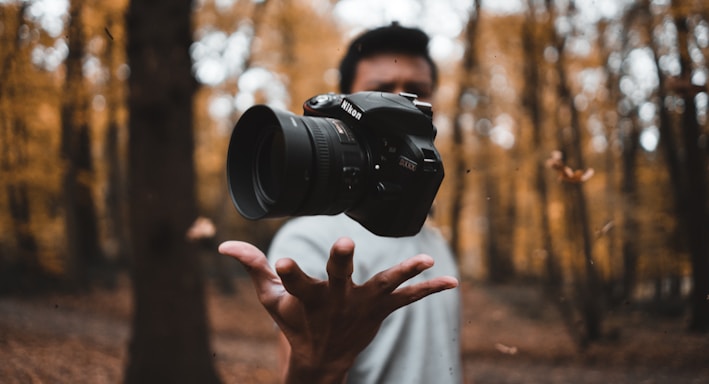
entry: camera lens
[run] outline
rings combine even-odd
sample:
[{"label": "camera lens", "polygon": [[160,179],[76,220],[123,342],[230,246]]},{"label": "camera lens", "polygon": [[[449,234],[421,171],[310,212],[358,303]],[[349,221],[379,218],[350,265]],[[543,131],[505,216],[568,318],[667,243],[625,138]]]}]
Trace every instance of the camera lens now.
[{"label": "camera lens", "polygon": [[229,146],[227,158],[227,176],[231,197],[238,211],[248,219],[275,217],[340,213],[352,207],[362,194],[362,179],[367,176],[366,167],[367,153],[358,143],[349,127],[339,120],[319,117],[299,116],[260,105],[251,108],[244,113],[234,128]]},{"label": "camera lens", "polygon": [[278,200],[281,190],[281,182],[284,177],[284,171],[283,167],[284,161],[283,157],[285,148],[283,134],[281,130],[273,129],[267,135],[259,144],[258,142],[256,169],[255,175],[256,179],[254,183],[259,190],[257,192],[262,195],[264,200],[271,204]]}]

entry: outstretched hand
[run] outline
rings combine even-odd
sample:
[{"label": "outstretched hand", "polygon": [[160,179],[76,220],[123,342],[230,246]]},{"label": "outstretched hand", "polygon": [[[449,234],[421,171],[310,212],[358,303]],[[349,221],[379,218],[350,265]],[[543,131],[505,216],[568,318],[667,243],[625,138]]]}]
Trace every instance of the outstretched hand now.
[{"label": "outstretched hand", "polygon": [[283,332],[292,348],[285,382],[296,383],[326,383],[341,382],[357,356],[373,339],[384,319],[395,310],[437,292],[457,287],[458,282],[455,278],[445,276],[402,287],[400,285],[433,265],[433,259],[429,256],[421,254],[408,259],[399,264],[377,274],[360,286],[352,282],[354,243],[349,238],[339,238],[332,247],[327,266],[328,280],[320,280],[312,278],[303,272],[294,260],[285,258],[277,261],[274,273],[264,254],[254,246],[246,242],[228,241],[219,246],[220,253],[234,257],[244,265],[251,277],[260,301]]}]

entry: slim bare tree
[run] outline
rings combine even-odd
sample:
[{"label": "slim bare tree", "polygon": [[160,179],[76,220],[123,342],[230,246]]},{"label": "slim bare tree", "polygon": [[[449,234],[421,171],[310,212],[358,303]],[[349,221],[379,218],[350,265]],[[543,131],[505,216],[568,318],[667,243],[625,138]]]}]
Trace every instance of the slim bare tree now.
[{"label": "slim bare tree", "polygon": [[[552,19],[540,20],[537,16],[538,9],[533,0],[528,0],[527,5],[528,9],[522,31],[523,50],[525,59],[525,75],[523,104],[528,113],[532,127],[532,160],[535,164],[534,175],[534,191],[537,196],[540,222],[539,233],[541,239],[540,243],[545,254],[545,273],[544,292],[549,301],[557,307],[571,338],[575,341],[578,346],[583,346],[583,336],[575,325],[574,310],[569,300],[563,300],[564,295],[564,277],[553,239],[551,224],[549,216],[549,207],[550,199],[547,178],[548,171],[545,166],[546,161],[549,155],[549,148],[545,148],[545,111],[541,101],[543,96],[544,86],[542,81],[545,71],[543,56],[543,51],[546,46],[551,44],[554,36]],[[547,4],[542,4],[544,14],[551,14]]]},{"label": "slim bare tree", "polygon": [[70,3],[68,38],[69,53],[66,60],[66,75],[64,87],[65,94],[61,110],[62,141],[61,154],[64,161],[63,189],[66,239],[67,247],[68,272],[70,279],[81,287],[86,287],[88,283],[88,267],[96,265],[101,259],[98,237],[97,222],[93,194],[92,196],[93,166],[89,120],[89,103],[84,77],[82,73],[85,43],[84,32],[81,17],[83,2],[77,0]]},{"label": "slim bare tree", "polygon": [[[584,333],[581,346],[599,339],[602,335],[602,324],[600,280],[593,258],[590,224],[591,217],[589,212],[587,199],[582,182],[572,182],[562,184],[565,206],[567,235],[572,246],[572,252],[576,257],[576,265],[580,266],[579,270],[575,270],[574,278],[575,282],[574,287],[578,300],[577,307],[582,317]],[[582,129],[579,114],[574,104],[572,91],[570,87],[565,60],[565,50],[568,36],[557,33],[553,45],[558,53],[558,57],[555,68],[558,79],[557,86],[557,95],[560,107],[557,112],[558,129],[557,134],[559,147],[564,156],[562,160],[577,169],[585,169],[581,133]],[[574,3],[570,2],[568,12],[574,12]],[[552,20],[556,19],[557,12],[553,11]],[[548,9],[554,9],[551,5]]]},{"label": "slim bare tree", "polygon": [[[692,267],[692,279],[693,285],[690,297],[691,314],[690,329],[697,331],[709,331],[709,260],[709,206],[709,193],[707,185],[707,170],[709,166],[707,153],[701,146],[702,130],[697,119],[697,110],[695,98],[700,89],[692,85],[692,60],[690,56],[690,17],[678,2],[672,2],[672,14],[677,30],[677,45],[681,70],[672,92],[682,99],[684,107],[680,121],[680,139],[683,145],[681,152],[679,174],[679,188],[674,191],[680,194],[679,219],[683,224],[683,230],[689,250]],[[666,151],[674,150],[666,146]],[[679,148],[673,149],[679,152]]]},{"label": "slim bare tree", "polygon": [[10,54],[3,55],[0,65],[0,124],[0,173],[4,191],[7,197],[7,206],[0,208],[10,214],[10,227],[14,235],[18,257],[8,262],[4,257],[0,261],[7,262],[13,267],[3,278],[2,289],[10,289],[19,282],[24,287],[28,279],[39,276],[41,270],[37,254],[38,248],[37,238],[31,229],[31,214],[28,183],[19,176],[27,169],[29,159],[27,154],[29,141],[28,129],[22,115],[26,84],[25,72],[29,62],[29,49],[24,42],[19,31],[24,22],[24,13],[28,4],[24,3],[19,6],[5,4],[0,21],[8,32],[0,42],[0,47],[5,47]]},{"label": "slim bare tree", "polygon": [[462,115],[470,112],[471,106],[466,105],[466,99],[475,87],[475,73],[478,63],[475,40],[480,14],[480,1],[474,1],[468,19],[465,31],[465,49],[462,61],[456,110],[453,125],[453,140],[452,149],[454,160],[451,179],[452,184],[451,223],[451,246],[457,258],[462,254],[461,237],[461,222],[463,215],[464,199],[466,187],[466,177],[470,170],[466,154],[462,123]]},{"label": "slim bare tree", "polygon": [[126,135],[124,131],[126,127],[122,125],[119,116],[119,110],[125,104],[124,95],[124,82],[119,79],[117,75],[120,63],[117,57],[118,49],[125,48],[115,39],[124,37],[122,23],[115,23],[115,15],[107,15],[108,21],[105,28],[107,43],[105,58],[108,69],[107,87],[105,93],[107,112],[108,125],[106,129],[104,146],[106,166],[106,185],[105,202],[107,214],[107,236],[112,245],[113,257],[120,263],[125,263],[128,257],[129,239],[126,215],[127,208],[126,175],[126,166],[122,152]]}]

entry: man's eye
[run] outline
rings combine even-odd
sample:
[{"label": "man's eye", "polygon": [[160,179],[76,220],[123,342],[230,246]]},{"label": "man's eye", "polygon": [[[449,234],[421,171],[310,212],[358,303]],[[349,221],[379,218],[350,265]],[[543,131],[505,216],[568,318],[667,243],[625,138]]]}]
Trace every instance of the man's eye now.
[{"label": "man's eye", "polygon": [[394,87],[388,86],[379,86],[381,87],[378,87],[373,91],[380,92],[392,93],[394,89]]}]

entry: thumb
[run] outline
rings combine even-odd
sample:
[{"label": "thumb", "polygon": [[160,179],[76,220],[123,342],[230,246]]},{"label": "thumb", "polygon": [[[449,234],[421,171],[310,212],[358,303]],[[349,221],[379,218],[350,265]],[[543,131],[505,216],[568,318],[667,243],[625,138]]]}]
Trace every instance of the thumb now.
[{"label": "thumb", "polygon": [[259,296],[271,292],[274,282],[280,282],[279,278],[270,266],[264,253],[252,244],[239,241],[228,241],[220,244],[219,249],[220,253],[237,259],[245,268],[251,278]]}]

